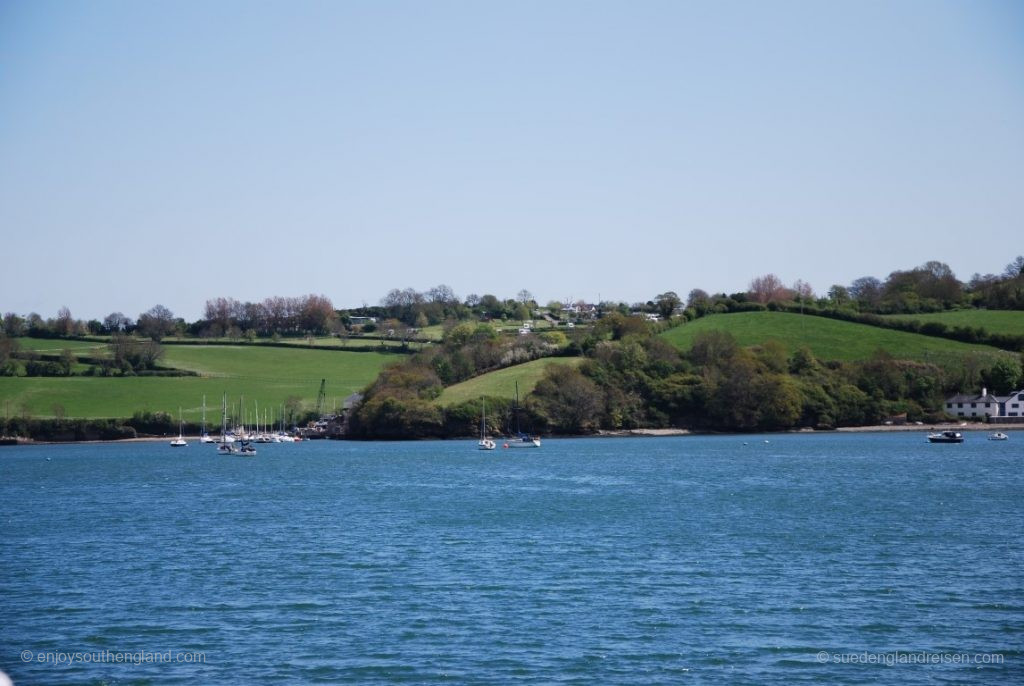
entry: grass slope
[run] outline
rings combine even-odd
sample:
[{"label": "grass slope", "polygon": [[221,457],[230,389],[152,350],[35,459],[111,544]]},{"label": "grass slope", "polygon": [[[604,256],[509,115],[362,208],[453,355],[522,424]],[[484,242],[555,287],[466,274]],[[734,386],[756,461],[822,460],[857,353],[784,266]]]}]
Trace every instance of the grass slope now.
[{"label": "grass slope", "polygon": [[201,377],[84,377],[50,378],[0,377],[0,409],[14,416],[27,411],[34,416],[53,416],[55,404],[62,405],[68,417],[126,417],[138,410],[165,411],[177,416],[179,405],[186,421],[198,421],[201,416],[202,397],[206,395],[208,421],[218,423],[221,394],[226,392],[233,404],[244,394],[247,411],[251,414],[254,400],[263,408],[277,408],[291,395],[301,397],[308,408],[315,403],[321,378],[326,379],[327,406],[331,407],[370,383],[385,365],[400,360],[398,356],[386,354],[237,346],[166,346],[162,364],[200,372]]},{"label": "grass slope", "polygon": [[848,361],[869,358],[880,348],[899,358],[941,362],[972,353],[994,356],[1004,354],[992,347],[971,344],[819,317],[779,312],[747,312],[707,316],[674,328],[662,334],[665,339],[682,349],[689,349],[698,333],[711,330],[724,330],[732,334],[741,345],[746,346],[760,344],[771,339],[777,340],[792,352],[802,346],[807,346],[818,359]]},{"label": "grass slope", "polygon": [[902,320],[912,320],[922,322],[939,322],[951,327],[961,326],[972,327],[981,327],[992,333],[1014,335],[1024,335],[1024,311],[968,310],[955,310],[945,312],[911,315],[888,315],[887,318]]},{"label": "grass slope", "polygon": [[553,364],[568,364],[577,365],[582,362],[582,358],[571,358],[560,357],[535,360],[485,374],[446,388],[436,402],[444,407],[484,396],[514,398],[517,380],[521,399],[531,392],[542,377],[546,368]]}]

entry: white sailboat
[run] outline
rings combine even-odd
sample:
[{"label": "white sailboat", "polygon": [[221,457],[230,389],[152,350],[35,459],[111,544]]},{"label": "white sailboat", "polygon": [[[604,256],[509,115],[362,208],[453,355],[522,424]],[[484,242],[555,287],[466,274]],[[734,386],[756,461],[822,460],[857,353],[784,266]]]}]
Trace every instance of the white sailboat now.
[{"label": "white sailboat", "polygon": [[515,437],[502,444],[504,448],[541,448],[541,441],[539,436],[531,436],[521,431],[520,424],[520,409],[519,404],[518,381],[516,381],[515,388],[516,388],[515,403],[513,410],[515,417],[516,433]]},{"label": "white sailboat", "polygon": [[234,439],[228,435],[227,428],[227,401],[225,392],[222,399],[222,426],[221,437],[217,449],[218,454],[237,454],[238,451],[234,445]]},{"label": "white sailboat", "polygon": [[485,399],[482,397],[482,408],[480,430],[480,438],[478,442],[478,450],[493,450],[497,447],[495,441],[487,437],[486,424],[486,410]]},{"label": "white sailboat", "polygon": [[183,436],[183,424],[181,414],[181,409],[179,406],[179,436],[175,439],[169,442],[171,447],[184,447],[188,445],[186,441]]},{"label": "white sailboat", "polygon": [[202,412],[202,427],[199,441],[202,443],[213,443],[215,442],[213,438],[208,435],[206,424],[206,397],[204,393],[203,397]]}]

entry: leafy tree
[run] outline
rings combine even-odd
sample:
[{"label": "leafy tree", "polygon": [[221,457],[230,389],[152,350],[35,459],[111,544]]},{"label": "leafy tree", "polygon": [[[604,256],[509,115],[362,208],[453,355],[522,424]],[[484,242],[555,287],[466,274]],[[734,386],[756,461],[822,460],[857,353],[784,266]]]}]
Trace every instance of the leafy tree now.
[{"label": "leafy tree", "polygon": [[324,334],[329,333],[331,324],[337,316],[332,303],[330,299],[323,295],[315,295],[309,294],[303,299],[298,322],[300,330],[317,334]]},{"label": "leafy tree", "polygon": [[1024,256],[1018,256],[1011,262],[1007,266],[1004,271],[1004,276],[1009,279],[1015,279],[1021,276],[1024,276]]},{"label": "leafy tree", "polygon": [[690,291],[688,295],[687,304],[688,307],[699,308],[705,307],[710,303],[711,298],[707,292],[701,289],[697,288]]},{"label": "leafy tree", "polygon": [[581,374],[576,368],[566,365],[553,365],[548,366],[543,377],[538,383],[531,397],[532,407],[536,413],[544,418],[549,426],[566,433],[583,433],[597,429],[599,416],[603,406],[603,395],[595,383]]},{"label": "leafy tree", "polygon": [[112,337],[109,345],[110,357],[113,365],[123,371],[139,371],[153,368],[163,353],[161,346],[155,341],[141,341],[121,333],[115,333]]},{"label": "leafy tree", "polygon": [[3,317],[3,332],[9,337],[18,337],[24,335],[26,328],[26,323],[23,318],[12,312],[6,312]]},{"label": "leafy tree", "polygon": [[761,377],[759,381],[752,390],[759,398],[758,407],[758,422],[761,428],[769,429],[790,428],[795,426],[801,415],[802,405],[802,398],[794,381],[782,374],[766,374]]},{"label": "leafy tree", "polygon": [[458,297],[449,285],[441,284],[431,289],[427,292],[427,298],[430,302],[446,304],[454,304],[458,302]]},{"label": "leafy tree", "polygon": [[158,304],[138,317],[137,329],[141,335],[148,337],[157,342],[174,331],[175,326],[173,313],[167,308]]},{"label": "leafy tree", "polygon": [[848,289],[841,285],[836,284],[831,287],[828,292],[828,298],[834,306],[841,307],[847,304],[851,300],[851,295]]},{"label": "leafy tree", "polygon": [[503,310],[503,306],[496,296],[490,294],[481,295],[478,305],[482,309],[483,313],[492,316],[500,316]]},{"label": "leafy tree", "polygon": [[758,369],[752,355],[746,349],[741,349],[728,360],[721,360],[715,367],[705,368],[705,383],[708,398],[707,407],[708,418],[719,427],[743,430],[750,430],[760,426],[760,399],[755,391],[755,385],[758,380]]},{"label": "leafy tree", "polygon": [[662,318],[666,320],[670,319],[678,306],[681,304],[681,298],[673,291],[668,291],[656,296],[656,300],[658,311]]},{"label": "leafy tree", "polygon": [[62,350],[60,357],[59,364],[64,376],[70,376],[72,372],[72,367],[77,361],[77,359],[70,349],[66,348]]},{"label": "leafy tree", "polygon": [[75,333],[76,323],[70,311],[66,306],[62,306],[58,312],[57,318],[55,323],[54,332],[61,336],[67,336]]},{"label": "leafy tree", "polygon": [[992,393],[1005,394],[1020,389],[1023,380],[1021,364],[1018,359],[1000,358],[987,370],[982,373],[982,380]]},{"label": "leafy tree", "polygon": [[870,276],[866,276],[857,279],[852,282],[849,288],[849,295],[863,305],[870,306],[874,306],[879,302],[882,292],[882,285],[878,278]]},{"label": "leafy tree", "polygon": [[17,372],[17,366],[13,360],[14,355],[19,351],[20,345],[17,340],[0,332],[0,376],[14,376]]},{"label": "leafy tree", "polygon": [[754,351],[758,360],[767,370],[777,373],[783,373],[788,371],[789,363],[789,358],[787,349],[782,343],[773,339],[766,341]]},{"label": "leafy tree", "polygon": [[109,333],[127,331],[133,324],[132,320],[120,312],[113,312],[104,318],[103,323],[104,330]]},{"label": "leafy tree", "polygon": [[737,354],[740,348],[734,337],[728,331],[713,330],[702,332],[696,336],[688,356],[696,366],[715,366],[725,363]]}]

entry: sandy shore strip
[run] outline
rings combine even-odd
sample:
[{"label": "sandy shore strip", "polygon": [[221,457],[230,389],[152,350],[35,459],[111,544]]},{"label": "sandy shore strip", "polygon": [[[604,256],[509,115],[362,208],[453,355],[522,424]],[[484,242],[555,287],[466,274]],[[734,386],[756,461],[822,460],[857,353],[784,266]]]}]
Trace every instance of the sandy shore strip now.
[{"label": "sandy shore strip", "polygon": [[962,432],[969,431],[992,432],[1024,429],[1024,424],[1016,423],[993,423],[989,424],[973,423],[952,423],[929,424],[915,425],[916,424],[845,427],[834,429],[835,432],[925,432],[958,431]]}]

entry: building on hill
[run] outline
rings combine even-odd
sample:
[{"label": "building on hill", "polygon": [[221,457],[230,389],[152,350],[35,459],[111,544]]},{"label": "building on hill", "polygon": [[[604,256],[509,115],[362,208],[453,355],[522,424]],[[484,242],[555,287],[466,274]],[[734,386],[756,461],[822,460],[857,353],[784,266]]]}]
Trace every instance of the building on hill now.
[{"label": "building on hill", "polygon": [[982,388],[981,395],[960,394],[947,398],[945,402],[945,410],[947,414],[959,417],[985,418],[990,421],[1008,418],[1019,418],[1024,419],[1024,390],[1016,391],[1006,396],[996,396],[988,393],[986,388]]}]

